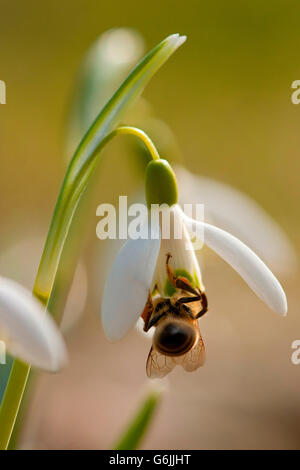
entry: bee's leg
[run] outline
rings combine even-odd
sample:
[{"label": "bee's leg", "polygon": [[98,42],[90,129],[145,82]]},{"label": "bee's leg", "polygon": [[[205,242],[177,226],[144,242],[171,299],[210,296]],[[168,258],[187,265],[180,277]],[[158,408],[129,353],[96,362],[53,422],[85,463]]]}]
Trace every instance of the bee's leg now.
[{"label": "bee's leg", "polygon": [[199,292],[193,287],[188,279],[184,277],[180,276],[176,278],[176,287],[179,289],[181,289],[191,293],[198,297],[199,296]]},{"label": "bee's leg", "polygon": [[144,321],[144,326],[143,330],[146,332],[148,331],[149,327],[149,322],[153,311],[153,307],[152,298],[150,290],[149,291],[148,298],[143,311],[141,315],[141,317]]},{"label": "bee's leg", "polygon": [[201,293],[197,296],[193,297],[189,297],[183,298],[185,297],[179,298],[177,302],[181,304],[185,304],[200,300],[202,305],[202,308],[200,312],[195,316],[192,317],[195,319],[197,319],[204,315],[208,310],[208,305],[207,298],[204,292],[199,292]]},{"label": "bee's leg", "polygon": [[188,315],[191,319],[195,320],[195,318],[190,308],[186,305],[182,303],[178,302],[179,308],[181,313],[185,314],[183,315]]},{"label": "bee's leg", "polygon": [[151,327],[156,325],[159,320],[164,316],[166,315],[166,312],[162,312],[162,313],[156,315],[152,317],[151,321],[148,324],[147,330],[143,329],[146,331],[148,331]]},{"label": "bee's leg", "polygon": [[207,298],[204,292],[202,292],[201,295],[201,299],[202,307],[201,311],[197,314],[195,318],[197,319],[203,316],[208,310],[208,305]]},{"label": "bee's leg", "polygon": [[178,298],[178,302],[182,303],[184,304],[193,302],[198,301],[202,299],[201,295],[196,295],[198,296],[188,297],[183,297],[179,299]]},{"label": "bee's leg", "polygon": [[167,275],[171,283],[175,288],[176,286],[176,278],[175,278],[173,269],[170,267],[169,262],[169,261],[172,256],[169,252],[166,256],[166,267]]},{"label": "bee's leg", "polygon": [[186,278],[182,276],[175,277],[173,269],[169,266],[169,261],[172,256],[169,252],[167,255],[166,264],[167,274],[170,281],[173,286],[177,289],[181,289],[194,294],[194,295],[198,296],[199,294],[196,289],[194,289],[190,282],[187,278]]}]

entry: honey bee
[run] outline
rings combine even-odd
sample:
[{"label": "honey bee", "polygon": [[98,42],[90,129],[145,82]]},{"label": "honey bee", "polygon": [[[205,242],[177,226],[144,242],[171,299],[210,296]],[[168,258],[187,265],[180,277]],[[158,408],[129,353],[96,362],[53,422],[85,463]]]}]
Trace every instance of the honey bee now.
[{"label": "honey bee", "polygon": [[194,288],[191,283],[187,278],[181,276],[175,277],[174,273],[169,264],[170,254],[167,254],[166,265],[167,274],[171,284],[177,289],[172,297],[166,298],[159,296],[154,297],[149,293],[147,303],[141,316],[144,321],[144,331],[147,332],[151,327],[155,327],[152,346],[149,353],[146,366],[146,372],[148,377],[155,378],[161,378],[168,374],[176,365],[180,365],[187,371],[194,371],[204,364],[205,360],[205,349],[199,328],[198,319],[207,312],[207,299],[205,294],[198,288]]}]

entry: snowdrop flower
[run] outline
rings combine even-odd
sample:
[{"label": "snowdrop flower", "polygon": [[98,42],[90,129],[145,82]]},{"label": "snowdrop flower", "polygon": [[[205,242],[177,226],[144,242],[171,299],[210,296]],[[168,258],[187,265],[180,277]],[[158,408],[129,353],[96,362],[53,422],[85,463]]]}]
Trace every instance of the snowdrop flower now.
[{"label": "snowdrop flower", "polygon": [[39,368],[54,372],[60,369],[66,363],[66,351],[63,339],[56,325],[52,319],[43,309],[40,303],[33,297],[29,291],[16,282],[6,278],[0,277],[0,340],[5,343],[7,351],[12,355]]},{"label": "snowdrop flower", "polygon": [[[176,364],[180,364],[187,370],[194,370],[205,362],[204,347],[197,321],[207,310],[207,300],[199,266],[191,240],[190,235],[195,225],[202,230],[204,242],[237,271],[255,293],[273,310],[283,316],[287,314],[287,302],[285,294],[279,282],[260,258],[240,240],[222,229],[204,222],[194,220],[185,214],[177,203],[177,186],[174,173],[166,160],[154,160],[148,164],[146,172],[146,198],[149,209],[154,204],[167,204],[170,220],[170,229],[169,236],[164,236],[161,218],[151,225],[151,236],[137,239],[129,239],[120,250],[114,261],[104,289],[102,308],[102,320],[105,333],[110,340],[117,340],[123,337],[142,315],[146,332],[154,325],[156,328],[147,364],[147,374],[152,377],[161,377],[170,371]],[[148,219],[144,219],[145,234],[148,230]],[[185,326],[180,320],[186,319]]]},{"label": "snowdrop flower", "polygon": [[[192,219],[185,214],[177,203],[177,196],[174,184],[167,180],[175,177],[167,161],[160,160],[150,162],[147,169],[146,182],[146,192],[151,193],[158,192],[151,200],[153,204],[170,202],[171,226],[182,226],[183,234],[182,238],[161,239],[161,235],[145,239],[129,239],[124,245],[116,257],[106,283],[102,308],[102,318],[107,336],[112,339],[119,339],[126,334],[129,329],[139,316],[136,305],[144,307],[150,287],[156,284],[162,294],[169,295],[166,285],[167,277],[165,266],[165,258],[167,253],[171,253],[173,269],[184,271],[200,288],[202,284],[199,265],[188,234],[193,231],[193,226],[197,225],[202,227],[204,231],[204,242],[236,270],[260,298],[266,302],[273,311],[285,316],[287,312],[287,304],[284,292],[279,282],[259,257],[241,241],[227,232],[210,224]],[[159,178],[151,168],[159,169],[161,181],[161,188],[155,187]],[[114,296],[115,286],[121,287],[123,295]],[[159,231],[159,227],[152,227],[152,231]],[[124,330],[120,325],[119,320],[124,326]],[[130,296],[134,291],[138,294]],[[116,319],[116,326],[112,325]],[[128,303],[123,300],[128,298]],[[131,314],[132,320],[128,319]],[[150,191],[149,186],[153,186]]]}]

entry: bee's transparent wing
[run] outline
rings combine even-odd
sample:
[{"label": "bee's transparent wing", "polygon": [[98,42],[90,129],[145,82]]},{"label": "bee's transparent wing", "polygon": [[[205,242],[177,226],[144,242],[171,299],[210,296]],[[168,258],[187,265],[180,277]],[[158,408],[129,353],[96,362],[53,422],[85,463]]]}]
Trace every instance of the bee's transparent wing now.
[{"label": "bee's transparent wing", "polygon": [[172,371],[176,364],[176,363],[172,357],[163,355],[152,347],[151,348],[148,357],[146,367],[146,373],[149,378],[161,378],[165,376]]},{"label": "bee's transparent wing", "polygon": [[191,372],[195,370],[204,365],[206,357],[204,343],[199,332],[199,338],[197,342],[192,349],[185,354],[180,356],[170,357],[172,356],[166,356],[151,347],[147,361],[146,370],[148,378],[161,378],[165,376],[173,370],[176,365],[181,365],[186,371]]},{"label": "bee's transparent wing", "polygon": [[205,349],[203,341],[201,335],[195,346],[191,349],[185,354],[181,356],[174,358],[176,363],[177,364],[182,366],[186,371],[191,372],[195,370],[204,365],[206,356],[205,353]]}]

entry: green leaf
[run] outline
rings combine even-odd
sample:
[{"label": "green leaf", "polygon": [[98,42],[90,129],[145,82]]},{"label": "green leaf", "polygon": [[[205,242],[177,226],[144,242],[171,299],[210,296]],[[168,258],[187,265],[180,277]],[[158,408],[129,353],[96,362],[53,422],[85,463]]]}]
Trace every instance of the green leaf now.
[{"label": "green leaf", "polygon": [[141,58],[144,54],[145,50],[143,38],[139,32],[131,28],[125,27],[111,29],[101,34],[92,44],[84,55],[76,81],[69,112],[66,141],[66,159],[69,163],[81,139],[93,122],[102,108],[127,76],[134,66]]},{"label": "green leaf", "polygon": [[129,424],[127,428],[114,448],[114,450],[134,450],[138,448],[145,433],[149,425],[160,399],[160,393],[152,391],[149,395],[144,402],[138,411]]},{"label": "green leaf", "polygon": [[[99,160],[99,153],[105,142],[106,136],[117,127],[123,117],[130,107],[139,96],[148,82],[156,72],[186,39],[177,34],[169,36],[148,53],[139,63],[104,107],[82,140],[68,168],[55,208],[35,283],[33,293],[47,308],[60,259],[73,217],[80,199]],[[18,412],[31,366],[15,359],[12,368],[0,409],[0,449],[7,448]]]},{"label": "green leaf", "polygon": [[8,380],[12,365],[13,359],[8,353],[6,356],[6,364],[1,364],[0,362],[0,404],[3,397],[5,390],[6,385]]},{"label": "green leaf", "polygon": [[41,261],[38,275],[34,290],[36,295],[44,302],[49,296],[53,283],[62,249],[77,205],[98,162],[100,150],[104,144],[106,135],[116,128],[130,107],[139,96],[151,78],[181,44],[186,40],[175,33],[164,40],[153,49],[141,60],[102,110],[82,140],[68,168],[57,203]]}]

